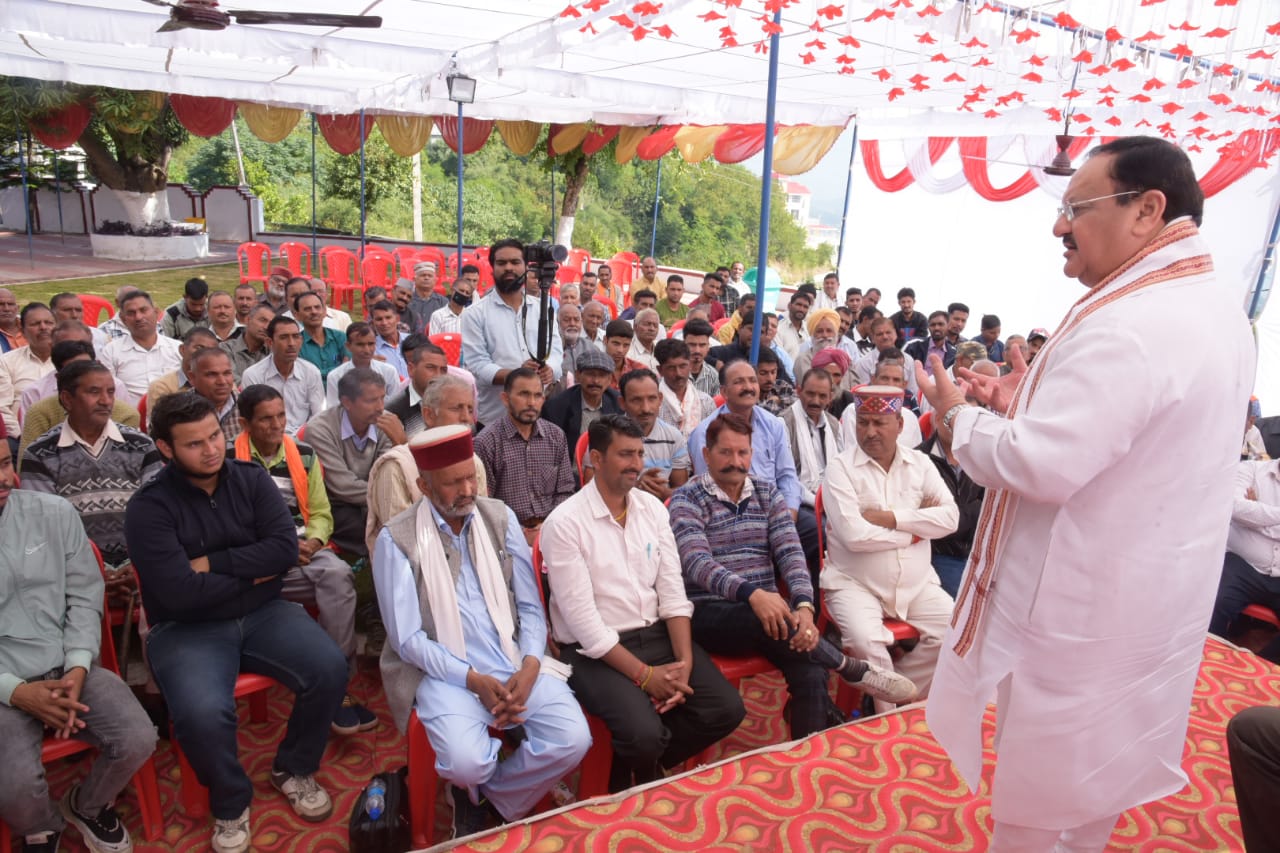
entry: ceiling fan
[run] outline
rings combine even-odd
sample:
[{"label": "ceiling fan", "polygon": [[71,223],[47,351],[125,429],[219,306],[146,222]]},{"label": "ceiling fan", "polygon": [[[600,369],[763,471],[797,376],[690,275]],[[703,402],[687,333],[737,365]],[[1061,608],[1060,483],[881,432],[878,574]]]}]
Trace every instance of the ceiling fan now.
[{"label": "ceiling fan", "polygon": [[243,25],[285,24],[299,26],[314,26],[338,28],[378,28],[383,24],[380,16],[334,14],[303,12],[278,12],[247,10],[219,10],[217,0],[179,0],[172,2],[165,0],[144,0],[153,5],[165,7],[170,10],[170,18],[157,31],[166,32],[184,29],[224,30],[233,22]]}]

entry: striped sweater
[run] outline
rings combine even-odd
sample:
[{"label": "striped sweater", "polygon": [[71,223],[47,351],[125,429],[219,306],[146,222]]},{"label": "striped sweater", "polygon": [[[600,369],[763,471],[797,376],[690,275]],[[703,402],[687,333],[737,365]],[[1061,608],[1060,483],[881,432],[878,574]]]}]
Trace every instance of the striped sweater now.
[{"label": "striped sweater", "polygon": [[744,603],[756,589],[777,592],[777,577],[780,573],[788,588],[792,606],[813,601],[812,585],[799,538],[781,490],[759,479],[750,478],[751,492],[735,505],[721,498],[709,474],[702,474],[674,492],[669,505],[670,518],[681,561],[687,596],[693,603],[721,599]]},{"label": "striped sweater", "polygon": [[134,428],[118,425],[122,442],[108,437],[99,457],[95,458],[79,443],[65,448],[58,446],[64,423],[50,430],[29,445],[23,457],[22,489],[58,495],[69,501],[79,514],[89,539],[99,548],[106,564],[119,565],[128,559],[124,530],[125,506],[139,487],[153,478],[164,466],[163,458],[150,438]]}]

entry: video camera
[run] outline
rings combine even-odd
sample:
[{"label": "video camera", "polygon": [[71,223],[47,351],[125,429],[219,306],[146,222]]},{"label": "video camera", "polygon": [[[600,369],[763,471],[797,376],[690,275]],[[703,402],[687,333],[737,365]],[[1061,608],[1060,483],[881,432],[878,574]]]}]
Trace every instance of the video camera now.
[{"label": "video camera", "polygon": [[543,240],[525,246],[524,257],[526,268],[526,276],[532,275],[537,279],[539,290],[539,319],[536,352],[536,360],[539,365],[544,364],[552,349],[552,339],[555,327],[554,311],[550,303],[550,290],[555,281],[560,265],[568,258],[568,251],[565,246]]}]

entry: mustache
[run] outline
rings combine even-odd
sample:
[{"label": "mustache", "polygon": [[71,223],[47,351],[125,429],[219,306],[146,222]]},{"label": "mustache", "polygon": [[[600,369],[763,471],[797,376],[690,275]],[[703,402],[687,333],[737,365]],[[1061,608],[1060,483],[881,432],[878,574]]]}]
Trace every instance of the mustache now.
[{"label": "mustache", "polygon": [[1079,248],[1071,235],[1067,235],[1062,238],[1063,247],[1073,250]]},{"label": "mustache", "polygon": [[744,475],[749,474],[749,468],[743,466],[733,465],[729,465],[719,469],[717,473],[722,474],[736,473]]}]

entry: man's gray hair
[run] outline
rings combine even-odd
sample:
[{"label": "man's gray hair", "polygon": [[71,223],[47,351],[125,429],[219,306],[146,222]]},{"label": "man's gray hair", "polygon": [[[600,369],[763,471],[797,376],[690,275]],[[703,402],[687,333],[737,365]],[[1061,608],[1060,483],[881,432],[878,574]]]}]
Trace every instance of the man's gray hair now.
[{"label": "man's gray hair", "polygon": [[650,308],[646,308],[637,312],[635,316],[636,321],[643,319],[647,319],[651,316],[660,321],[660,317],[655,309]]},{"label": "man's gray hair", "polygon": [[563,299],[565,293],[570,292],[580,296],[580,290],[579,285],[572,283],[561,285],[560,292],[561,299]]},{"label": "man's gray hair", "polygon": [[434,414],[438,415],[444,394],[448,389],[459,388],[470,391],[472,387],[466,381],[453,375],[447,373],[431,380],[424,390],[421,396],[420,405],[424,410],[428,409]]}]

